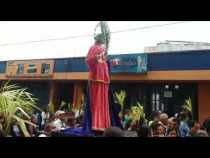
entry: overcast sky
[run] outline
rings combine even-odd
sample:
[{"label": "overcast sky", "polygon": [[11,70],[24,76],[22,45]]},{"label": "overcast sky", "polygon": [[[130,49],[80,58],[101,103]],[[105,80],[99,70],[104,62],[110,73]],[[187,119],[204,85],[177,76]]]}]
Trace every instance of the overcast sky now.
[{"label": "overcast sky", "polygon": [[[94,41],[92,36],[68,39],[69,40],[59,40],[40,42],[30,43],[19,45],[1,45],[3,44],[16,43],[28,41],[34,41],[67,37],[81,35],[93,34],[96,25],[99,21],[51,21],[53,22],[45,21],[14,21],[8,22],[0,21],[0,60],[27,59],[55,58],[68,57],[74,57],[85,56],[89,48]],[[177,24],[138,30],[111,34],[109,54],[138,53],[142,53],[145,46],[153,46],[160,41],[169,40],[176,40],[202,42],[210,42],[210,21],[199,21],[195,22],[188,22]],[[176,21],[122,21],[124,22],[116,21],[109,21],[108,23],[111,31],[115,31],[134,28],[141,28],[141,27],[173,23]]]}]

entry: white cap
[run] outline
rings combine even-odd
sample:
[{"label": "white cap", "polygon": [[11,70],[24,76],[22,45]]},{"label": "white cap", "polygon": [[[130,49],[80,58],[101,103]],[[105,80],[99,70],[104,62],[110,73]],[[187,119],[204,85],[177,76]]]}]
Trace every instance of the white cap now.
[{"label": "white cap", "polygon": [[59,116],[60,114],[64,114],[65,112],[61,110],[58,110],[55,114],[55,116]]},{"label": "white cap", "polygon": [[41,134],[37,137],[48,137],[44,134]]}]

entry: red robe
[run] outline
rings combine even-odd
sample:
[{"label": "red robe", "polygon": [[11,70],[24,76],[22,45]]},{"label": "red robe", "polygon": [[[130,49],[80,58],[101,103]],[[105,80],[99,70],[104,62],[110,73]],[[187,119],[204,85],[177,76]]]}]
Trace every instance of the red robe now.
[{"label": "red robe", "polygon": [[89,79],[90,99],[91,112],[92,120],[92,130],[102,131],[106,128],[109,128],[111,123],[110,122],[109,104],[108,97],[108,88],[110,81],[108,67],[106,60],[102,58],[98,60],[96,59],[96,55],[100,55],[104,53],[105,49],[101,44],[95,43],[90,49],[86,58],[86,62],[87,62],[89,69]]}]

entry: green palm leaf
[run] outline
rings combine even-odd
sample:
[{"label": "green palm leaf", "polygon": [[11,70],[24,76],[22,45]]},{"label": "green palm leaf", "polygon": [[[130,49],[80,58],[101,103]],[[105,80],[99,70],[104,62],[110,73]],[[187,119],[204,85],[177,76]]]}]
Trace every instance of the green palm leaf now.
[{"label": "green palm leaf", "polygon": [[184,107],[191,112],[192,112],[192,102],[190,96],[189,98],[185,100],[185,102]]},{"label": "green palm leaf", "polygon": [[[3,113],[3,114],[5,118],[5,122],[3,125],[3,129],[5,133],[5,135],[8,135],[10,131],[11,126],[13,121],[17,121],[20,125],[21,128],[26,136],[28,136],[26,129],[24,125],[26,122],[27,121],[23,121],[24,116],[25,117],[28,119],[27,123],[29,121],[30,117],[30,114],[32,114],[34,109],[42,110],[36,106],[36,98],[33,98],[33,96],[31,93],[27,92],[25,88],[22,88],[18,86],[13,84],[9,84],[9,82],[7,82],[1,87],[0,92],[0,112]],[[18,111],[20,113],[21,111],[21,117],[16,116],[18,115]],[[18,117],[19,119],[16,118]]]},{"label": "green palm leaf", "polygon": [[124,107],[124,101],[126,96],[126,92],[122,90],[118,93],[116,92],[115,91],[115,95],[119,104],[121,107],[121,113],[123,111]]}]

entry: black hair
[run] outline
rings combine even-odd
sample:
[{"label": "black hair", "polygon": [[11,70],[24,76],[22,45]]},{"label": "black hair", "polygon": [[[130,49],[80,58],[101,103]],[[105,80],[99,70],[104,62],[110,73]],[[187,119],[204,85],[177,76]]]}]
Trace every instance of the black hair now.
[{"label": "black hair", "polygon": [[196,122],[197,121],[191,120],[187,122],[189,123],[188,124],[189,128],[195,127],[194,126]]},{"label": "black hair", "polygon": [[72,117],[70,117],[69,119],[68,117],[67,123],[70,127],[74,127],[76,124],[76,118]]},{"label": "black hair", "polygon": [[124,137],[124,133],[123,132],[120,128],[116,127],[112,127],[105,129],[105,130],[103,134],[104,137]]},{"label": "black hair", "polygon": [[128,114],[132,111],[130,109],[126,109],[124,110],[123,111],[123,115]]},{"label": "black hair", "polygon": [[203,123],[202,128],[206,130],[209,136],[210,136],[210,117],[206,119]]},{"label": "black hair", "polygon": [[154,121],[151,125],[151,129],[153,130],[157,130],[159,126],[160,128],[161,124],[158,122],[160,121]]},{"label": "black hair", "polygon": [[153,119],[162,113],[159,111],[153,111],[150,117],[151,117],[151,120],[155,120]]},{"label": "black hair", "polygon": [[192,112],[190,112],[184,105],[182,106],[181,107],[179,113],[185,113],[188,118],[189,116],[190,121],[192,118]]},{"label": "black hair", "polygon": [[137,132],[138,133],[138,137],[150,137],[152,135],[151,130],[151,128],[149,126],[143,125],[144,126],[140,126]]},{"label": "black hair", "polygon": [[84,121],[84,117],[85,116],[81,115],[77,118],[76,119],[77,124],[78,123],[82,123]]}]

